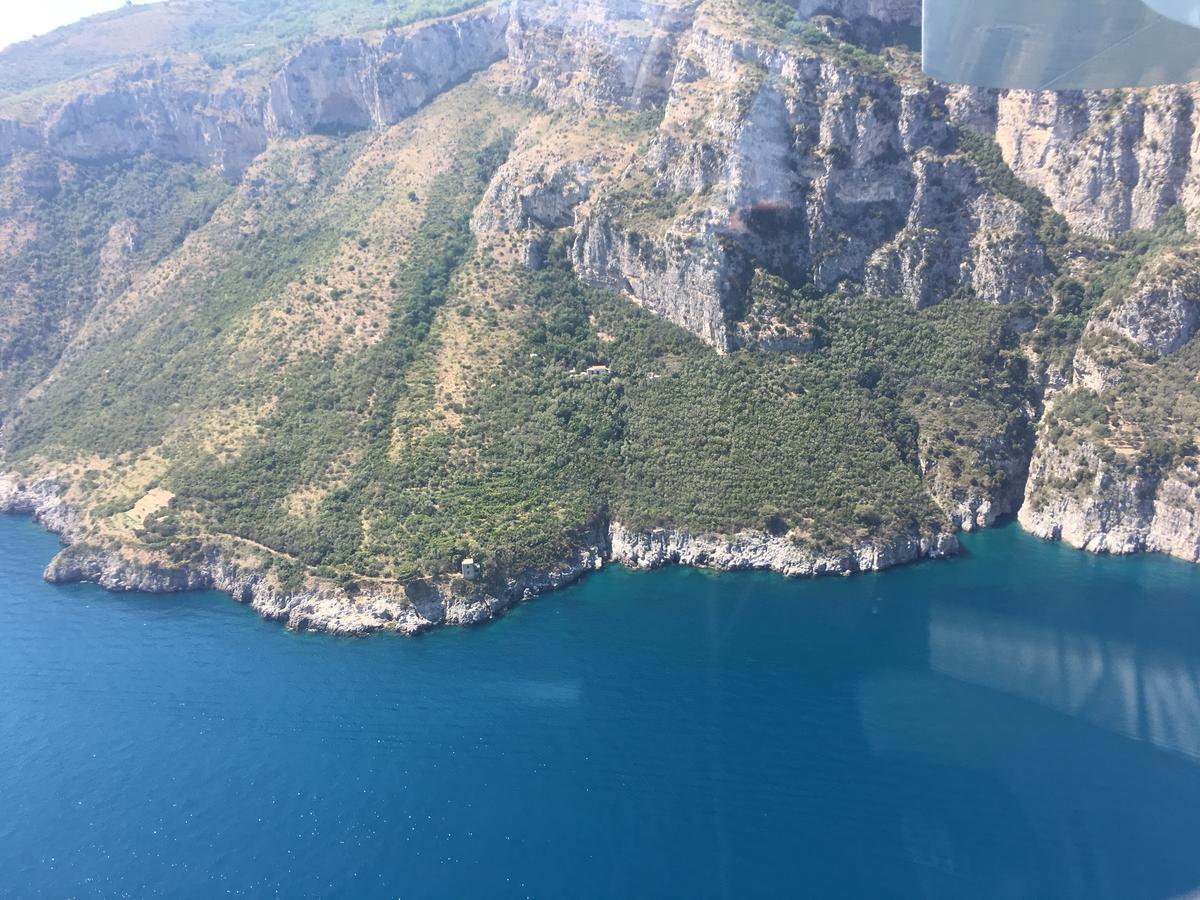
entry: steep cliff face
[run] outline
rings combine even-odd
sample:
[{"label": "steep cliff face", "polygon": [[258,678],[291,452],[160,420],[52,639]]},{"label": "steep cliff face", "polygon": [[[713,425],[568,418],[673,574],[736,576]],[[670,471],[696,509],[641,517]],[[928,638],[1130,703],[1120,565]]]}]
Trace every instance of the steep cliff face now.
[{"label": "steep cliff face", "polygon": [[14,477],[0,476],[0,513],[30,515],[39,523],[68,542],[78,539],[84,531],[78,513],[63,497],[63,488],[53,477],[43,478],[26,483]]},{"label": "steep cliff face", "polygon": [[[37,123],[0,119],[0,160],[41,145],[67,160],[107,160],[147,153],[212,166],[235,179],[271,137],[377,128],[392,124],[471,74],[506,58],[510,89],[536,96],[559,108],[572,105],[591,110],[666,106],[664,128],[637,166],[653,176],[659,188],[709,212],[674,229],[677,236],[698,229],[705,244],[727,239],[811,277],[823,289],[848,278],[922,302],[966,286],[1001,301],[1044,290],[1036,281],[1038,248],[1013,210],[997,209],[972,187],[970,167],[931,158],[916,166],[907,157],[944,155],[954,150],[946,121],[992,131],[1017,176],[1042,190],[1076,228],[1102,236],[1150,226],[1177,201],[1191,212],[1197,204],[1194,99],[1190,89],[1166,88],[1124,93],[946,92],[937,87],[900,87],[887,71],[863,72],[832,54],[781,46],[732,32],[713,3],[624,0],[590,5],[566,1],[497,8],[388,34],[380,42],[334,38],[306,45],[259,93],[246,93],[199,69],[163,63],[118,72],[47,111]],[[916,26],[920,9],[910,0],[803,1],[798,14],[889,26]],[[709,294],[702,301],[736,315],[736,297]],[[773,224],[794,230],[790,245],[774,240]],[[934,193],[922,189],[931,177],[949,189]],[[611,273],[591,272],[581,254],[581,271],[609,281]],[[663,294],[678,270],[660,273]],[[715,321],[713,312],[691,322]],[[995,249],[980,261],[979,248]]]},{"label": "steep cliff face", "polygon": [[919,0],[798,0],[797,9],[802,16],[831,15],[853,21],[872,19],[886,24],[916,26],[920,25],[921,15],[921,5]]},{"label": "steep cliff face", "polygon": [[[856,69],[852,63],[799,47],[785,49],[764,41],[732,36],[701,7],[678,44],[677,60],[668,73],[653,57],[654,85],[666,84],[662,122],[617,177],[603,177],[583,158],[576,160],[573,183],[589,182],[589,191],[558,197],[554,227],[575,226],[574,264],[585,279],[624,291],[644,305],[723,350],[732,348],[730,324],[743,313],[748,270],[756,264],[827,291],[847,281],[924,306],[964,289],[994,303],[1042,299],[1046,289],[1045,254],[1022,207],[987,190],[971,162],[956,154],[942,92],[901,87],[885,72]],[[542,91],[552,104],[631,103],[627,80],[606,74],[647,60],[647,47],[608,40],[606,54],[625,54],[625,64],[582,70],[611,88],[580,97],[578,90]],[[555,48],[554,57],[570,59],[576,34],[547,8],[538,18],[515,20],[509,35],[518,34],[527,54],[518,64],[529,70],[528,56]],[[548,183],[543,174],[509,164],[488,201],[513,206]],[[910,6],[874,5],[870,14],[894,22],[907,21]],[[516,208],[487,217],[507,230],[519,229],[526,219]],[[587,212],[575,217],[572,206],[590,196]],[[857,4],[843,14],[860,16]]]},{"label": "steep cliff face", "polygon": [[1126,297],[1121,298],[1089,323],[1089,331],[1104,331],[1124,337],[1156,356],[1164,356],[1180,350],[1193,336],[1200,327],[1200,275],[1194,255],[1169,254],[1141,275]]},{"label": "steep cliff face", "polygon": [[1111,236],[1131,229],[1149,229],[1171,207],[1179,202],[1194,216],[1200,199],[1195,188],[1200,159],[1197,152],[1194,91],[1187,87],[1164,87],[1130,92],[1007,92],[996,98],[996,138],[1009,165],[1022,180],[1041,189],[1072,226],[1090,235]]},{"label": "steep cliff face", "polygon": [[1038,444],[1030,474],[1030,493],[1018,517],[1026,529],[1045,538],[1065,541],[1075,546],[1095,552],[1130,553],[1146,548],[1146,538],[1153,513],[1154,483],[1141,471],[1120,472],[1103,462],[1095,444],[1084,441],[1069,448],[1059,441],[1046,440]]},{"label": "steep cliff face", "polygon": [[669,86],[680,39],[691,25],[700,0],[612,0],[602,3],[578,3],[571,0],[551,0],[547,2],[514,4],[507,40],[507,56],[513,71],[514,88],[557,106],[568,103],[591,109],[646,107],[663,102]]},{"label": "steep cliff face", "polygon": [[987,302],[1004,304],[1020,301],[1038,303],[1046,297],[1049,270],[1044,249],[1025,210],[1013,201],[990,193],[980,185],[976,169],[960,159],[947,160],[919,152],[914,167],[914,188],[906,222],[895,238],[875,251],[865,266],[866,289],[883,296],[902,296],[918,307],[931,305],[964,288]]},{"label": "steep cliff face", "polygon": [[[1151,224],[1174,203],[1192,204],[1192,101],[1187,90],[1165,89],[1121,95],[1045,94],[951,94],[934,87],[903,87],[885,70],[858,70],[846,58],[736,34],[717,12],[698,2],[580,4],[566,1],[499,8],[389,34],[378,42],[336,38],[306,45],[257,96],[221,86],[202,71],[161,64],[123,72],[48,111],[39,125],[0,121],[0,156],[41,144],[63,158],[90,162],[148,154],[209,165],[236,179],[272,137],[386,127],[467,76],[506,58],[508,89],[539,97],[558,109],[607,110],[664,106],[663,124],[631,166],[660,197],[657,222],[623,223],[610,213],[628,198],[592,204],[597,215],[572,222],[577,204],[605,194],[609,160],[563,160],[558,174],[510,169],[495,188],[489,230],[577,226],[576,263],[585,278],[627,289],[646,306],[728,350],[729,322],[740,316],[748,258],[827,290],[847,280],[924,305],[964,289],[996,303],[1045,297],[1044,253],[1023,210],[981,186],[971,163],[956,157],[948,120],[993,129],[1006,159],[1021,179],[1042,189],[1074,226],[1108,235]],[[835,3],[801,3],[799,13],[890,26],[917,24],[917,5],[905,0],[847,0]],[[696,259],[685,267],[676,259],[682,246]]]},{"label": "steep cliff face", "polygon": [[1200,268],[1195,250],[1165,250],[1150,260],[1128,287],[1115,292],[1090,320],[1072,363],[1072,383],[1052,398],[1033,457],[1021,522],[1034,533],[1098,552],[1129,553],[1152,549],[1200,562],[1200,497],[1197,493],[1197,439],[1200,435],[1199,347],[1195,339],[1200,315]]},{"label": "steep cliff face", "polygon": [[221,73],[203,67],[166,61],[112,72],[86,85],[67,101],[49,104],[35,123],[0,119],[0,163],[19,150],[43,148],[58,157],[79,162],[105,162],[128,159],[144,154],[213,167],[235,181],[274,138],[311,134],[339,133],[394,124],[452,86],[504,57],[507,11],[499,8],[389,33],[375,44],[362,39],[330,39],[307,44],[260,90],[229,86]]},{"label": "steep cliff face", "polygon": [[426,104],[431,98],[501,59],[506,54],[505,33],[508,18],[507,11],[499,11],[439,22],[404,33],[390,33],[378,45],[359,39],[332,39],[309,44],[290,60],[270,84],[265,102],[264,122],[269,135],[335,134],[392,125]]},{"label": "steep cliff face", "polygon": [[214,167],[230,177],[238,177],[250,161],[265,148],[267,139],[258,102],[236,89],[215,93],[206,90],[197,72],[178,71],[169,62],[113,75],[106,86],[78,96],[49,112],[42,126],[41,142],[53,154],[72,161],[105,162],[147,154]]},{"label": "steep cliff face", "polygon": [[580,275],[594,284],[618,290],[650,311],[686,329],[721,351],[730,348],[729,318],[744,294],[749,269],[744,258],[728,249],[719,230],[707,223],[684,219],[675,221],[670,231],[653,237],[623,228],[617,219],[618,202],[615,209],[601,204],[595,217],[582,223],[572,250],[573,260]]},{"label": "steep cliff face", "polygon": [[1040,440],[1030,472],[1030,490],[1018,519],[1028,531],[1048,539],[1062,540],[1076,547],[1098,553],[1125,554],[1147,551],[1161,552],[1200,563],[1200,471],[1194,461],[1186,461],[1167,473],[1108,459],[1094,443],[1085,441],[1066,445],[1059,441]]}]

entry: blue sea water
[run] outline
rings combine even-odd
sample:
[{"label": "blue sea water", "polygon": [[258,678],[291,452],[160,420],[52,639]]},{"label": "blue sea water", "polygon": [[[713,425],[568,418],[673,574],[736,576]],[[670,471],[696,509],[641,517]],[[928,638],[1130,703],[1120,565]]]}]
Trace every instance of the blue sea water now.
[{"label": "blue sea water", "polygon": [[484,627],[403,638],[340,639],[289,633],[220,595],[111,595],[89,586],[54,587],[39,580],[56,541],[25,520],[0,516],[0,896],[702,897],[1169,898],[1200,889],[1200,568],[1161,558],[1100,559],[1004,529],[968,539],[965,558],[847,579],[790,582],[763,574],[715,576],[683,569],[636,575],[615,567]]}]

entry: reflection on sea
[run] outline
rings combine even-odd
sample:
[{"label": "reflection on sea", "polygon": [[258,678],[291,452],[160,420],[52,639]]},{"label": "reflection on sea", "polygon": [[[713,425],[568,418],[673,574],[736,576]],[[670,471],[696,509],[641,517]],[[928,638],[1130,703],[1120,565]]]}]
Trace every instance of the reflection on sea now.
[{"label": "reflection on sea", "polygon": [[[928,668],[866,669],[858,683],[858,720],[879,768],[908,782],[916,771],[926,772],[921,783],[941,785],[939,793],[907,796],[898,804],[900,836],[924,897],[1025,897],[1156,898],[1199,897],[1195,841],[1178,841],[1179,835],[1200,835],[1200,661],[1184,649],[1071,625],[944,600],[928,602]],[[963,820],[953,801],[955,794],[973,796],[972,819]],[[1039,866],[1057,873],[1058,884],[1032,881],[1027,873]]]},{"label": "reflection on sea", "polygon": [[1056,630],[1046,624],[1012,620],[944,604],[930,610],[930,666],[933,671],[1036,703],[1124,736],[1147,742],[1200,761],[1200,663],[1181,654],[1159,648],[1151,652],[1132,642],[1111,637]]}]

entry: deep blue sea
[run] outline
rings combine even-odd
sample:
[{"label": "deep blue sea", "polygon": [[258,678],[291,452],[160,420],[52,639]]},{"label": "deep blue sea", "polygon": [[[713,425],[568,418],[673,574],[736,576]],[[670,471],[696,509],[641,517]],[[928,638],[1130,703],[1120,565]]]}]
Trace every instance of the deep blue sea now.
[{"label": "deep blue sea", "polygon": [[635,575],[615,567],[482,627],[409,639],[387,636],[356,640],[290,633],[217,594],[111,595],[89,586],[52,587],[39,577],[57,542],[24,519],[0,517],[0,897],[106,896],[584,897],[1172,898],[1200,889],[1200,568],[1161,558],[1106,559],[1039,542],[1010,527],[968,539],[965,558],[847,579],[792,581],[764,574],[716,576],[682,569]]}]

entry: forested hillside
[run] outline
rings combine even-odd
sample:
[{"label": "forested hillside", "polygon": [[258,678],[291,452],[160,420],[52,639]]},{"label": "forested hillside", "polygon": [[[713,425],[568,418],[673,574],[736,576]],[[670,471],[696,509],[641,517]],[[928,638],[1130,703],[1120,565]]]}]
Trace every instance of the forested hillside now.
[{"label": "forested hillside", "polygon": [[[917,70],[918,4],[798,6],[750,1],[469,4],[174,0],[103,16],[0,54],[0,505],[37,514],[71,543],[47,574],[126,588],[219,587],[294,626],[353,632],[474,621],[613,558],[638,566],[675,561],[806,574],[859,571],[955,551],[954,533],[1017,515],[1035,532],[1110,553],[1155,549],[1200,561],[1200,359],[1193,336],[1200,322],[1188,89],[1069,95],[996,94],[933,84]],[[465,557],[482,564],[480,583],[458,575]]]}]

